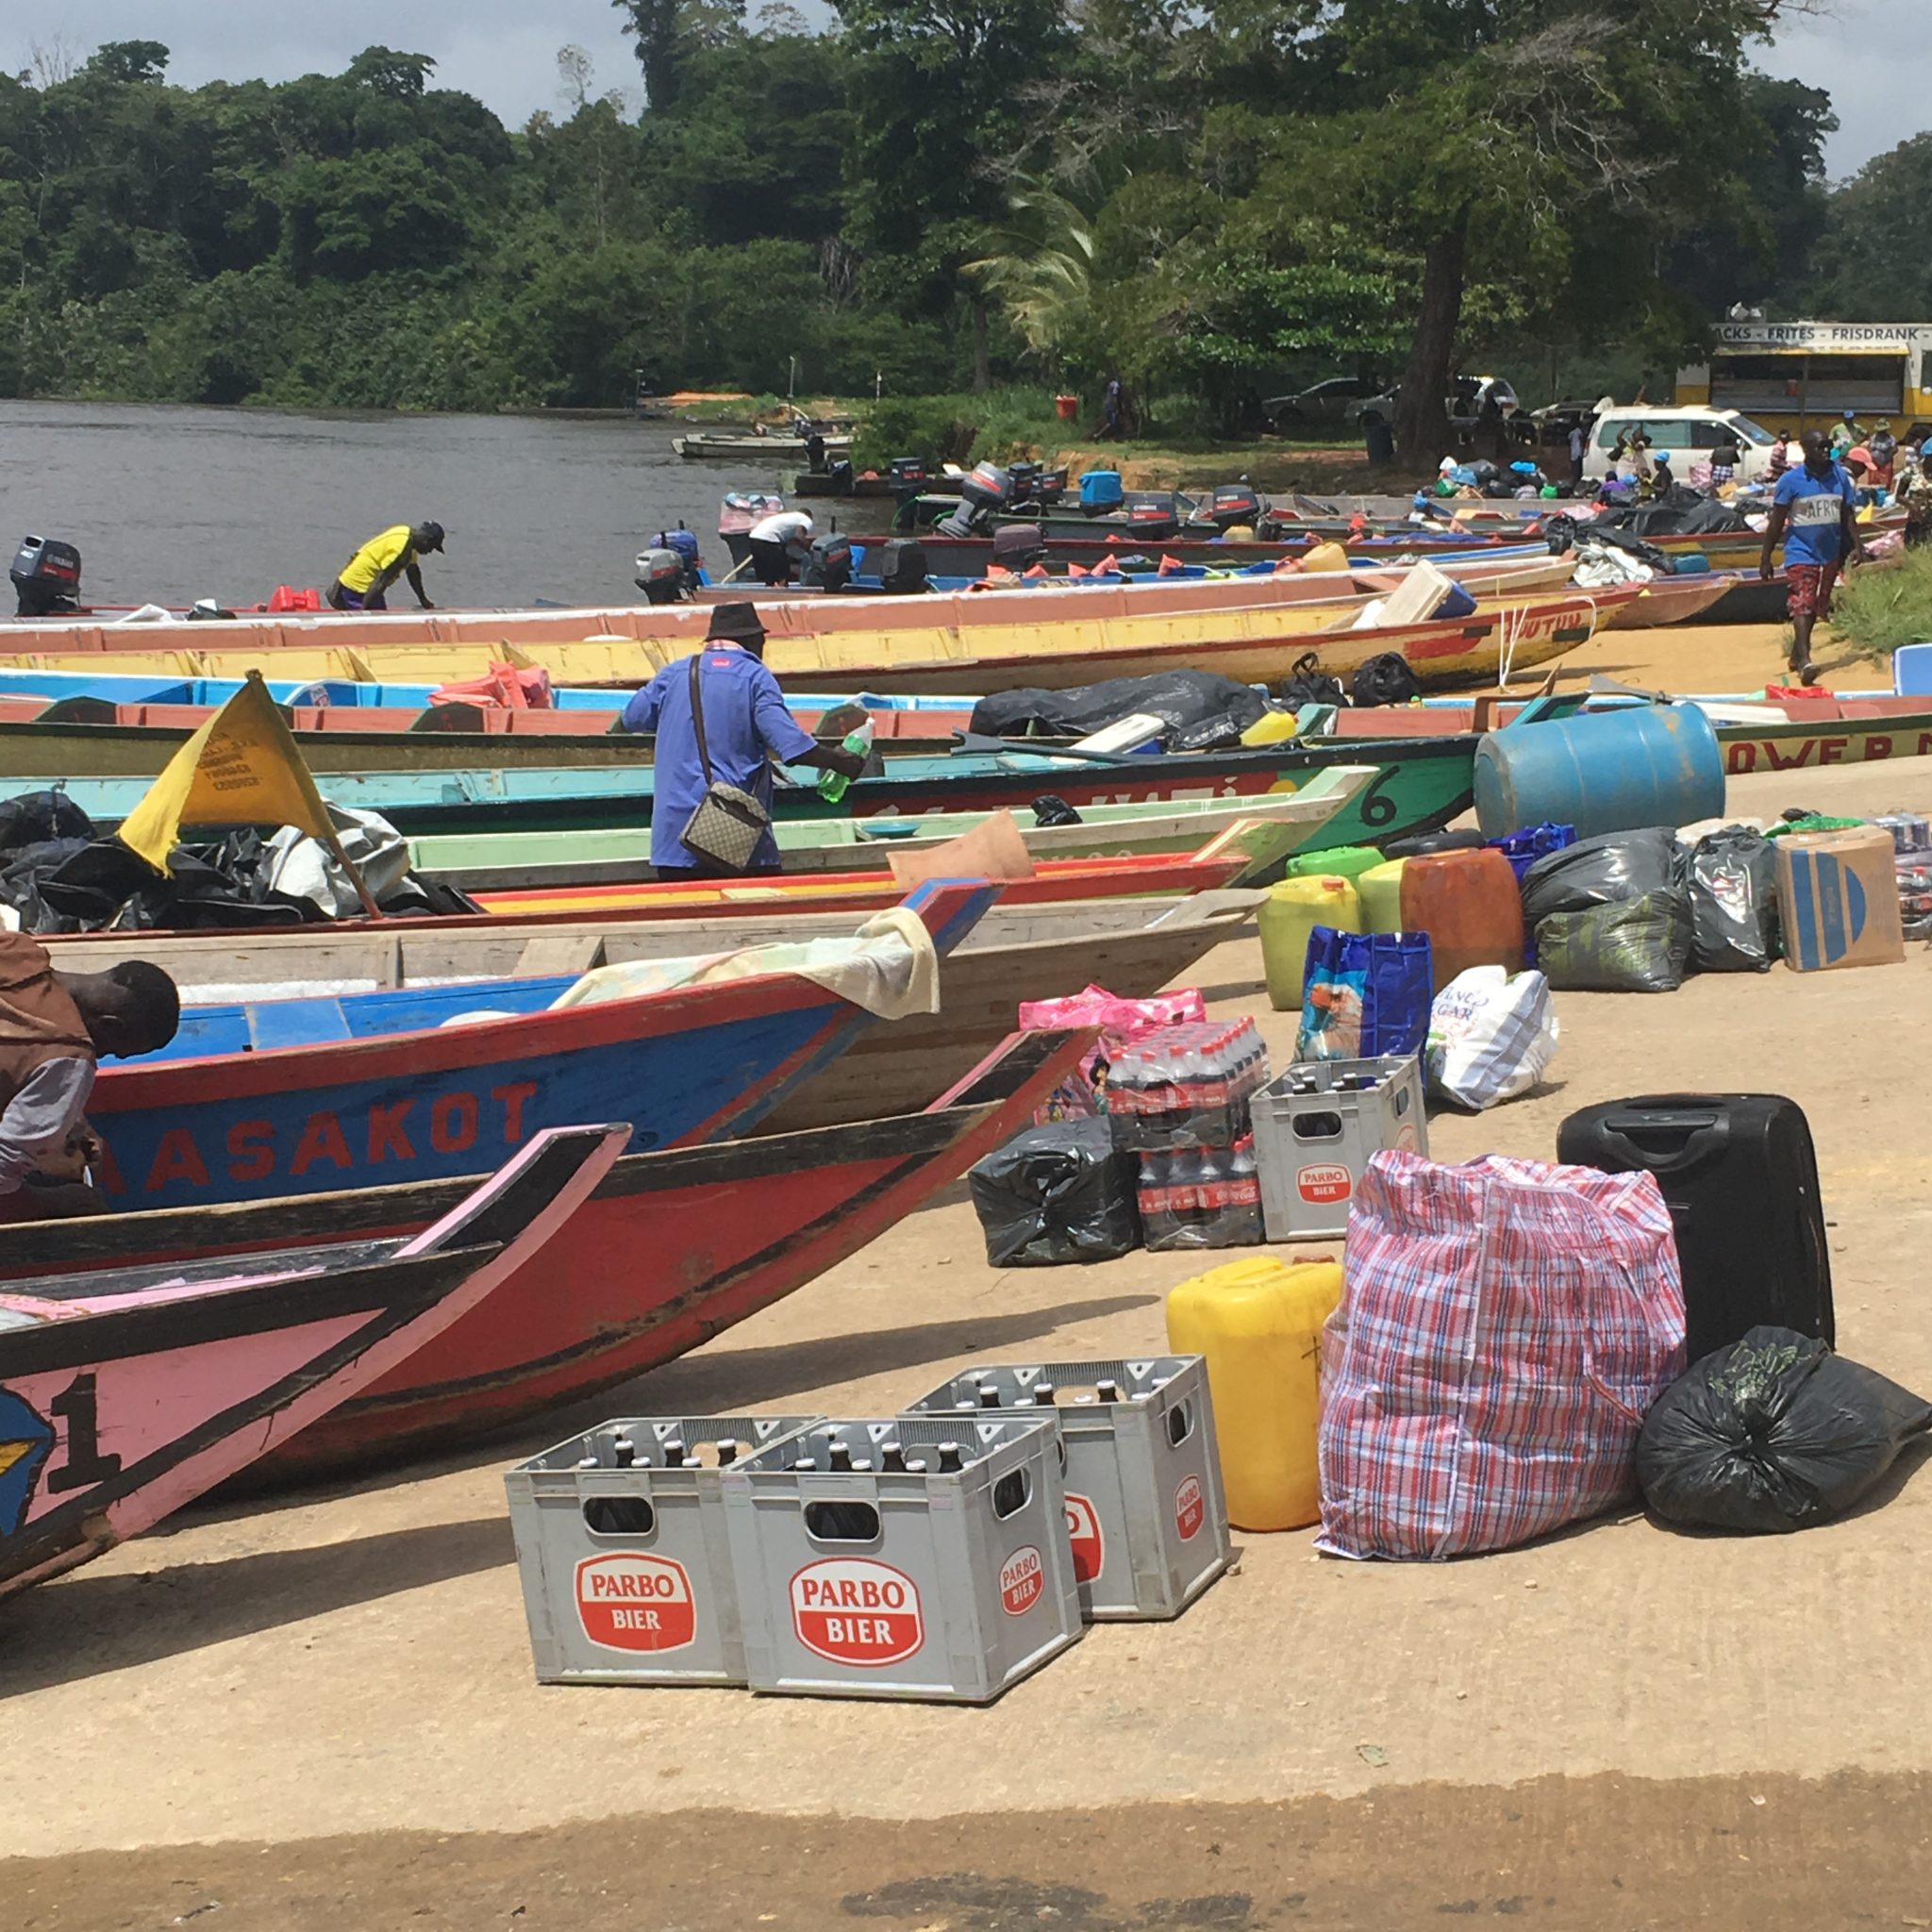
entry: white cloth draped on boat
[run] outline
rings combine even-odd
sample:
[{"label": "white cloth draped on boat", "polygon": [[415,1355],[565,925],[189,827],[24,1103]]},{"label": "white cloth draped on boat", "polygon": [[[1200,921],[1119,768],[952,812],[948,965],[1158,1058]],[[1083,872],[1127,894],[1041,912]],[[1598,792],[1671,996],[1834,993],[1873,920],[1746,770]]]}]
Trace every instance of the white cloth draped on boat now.
[{"label": "white cloth draped on boat", "polygon": [[901,907],[873,915],[851,937],[770,944],[686,958],[631,960],[596,968],[582,976],[553,1002],[553,1008],[629,997],[681,987],[784,972],[800,974],[881,1019],[891,1020],[940,1011],[939,956],[928,929],[916,914]]}]

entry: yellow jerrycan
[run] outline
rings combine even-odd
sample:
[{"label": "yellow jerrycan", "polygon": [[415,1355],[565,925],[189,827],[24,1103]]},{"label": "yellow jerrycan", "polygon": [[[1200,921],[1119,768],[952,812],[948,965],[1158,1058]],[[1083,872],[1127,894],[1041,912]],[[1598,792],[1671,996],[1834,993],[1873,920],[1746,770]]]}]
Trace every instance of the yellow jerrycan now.
[{"label": "yellow jerrycan", "polygon": [[1320,1341],[1323,1325],[1341,1297],[1342,1271],[1338,1261],[1291,1263],[1252,1256],[1208,1272],[1173,1289],[1165,1305],[1169,1346],[1174,1353],[1200,1354],[1206,1360],[1229,1522],[1248,1531],[1284,1530],[1313,1524],[1320,1517],[1318,1453]]},{"label": "yellow jerrycan", "polygon": [[1357,889],[1348,878],[1325,874],[1287,879],[1270,888],[1267,900],[1260,908],[1257,920],[1268,995],[1274,1010],[1299,1010],[1303,1004],[1303,985],[1309,933],[1316,924],[1346,931],[1363,930]]},{"label": "yellow jerrycan", "polygon": [[1407,862],[1407,858],[1397,858],[1368,869],[1357,876],[1356,884],[1365,930],[1375,933],[1397,933],[1401,931],[1401,887]]}]

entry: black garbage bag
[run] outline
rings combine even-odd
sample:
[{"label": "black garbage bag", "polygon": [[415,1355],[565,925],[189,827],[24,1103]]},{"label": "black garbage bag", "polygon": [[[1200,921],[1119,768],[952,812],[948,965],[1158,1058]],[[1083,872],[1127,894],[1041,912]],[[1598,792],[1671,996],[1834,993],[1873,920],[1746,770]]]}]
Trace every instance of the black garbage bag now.
[{"label": "black garbage bag", "polygon": [[1173,730],[1224,716],[1238,719],[1238,731],[1253,724],[1266,710],[1265,699],[1251,687],[1215,674],[1180,670],[1147,676],[1117,678],[1070,690],[1015,689],[984,697],[973,708],[971,732],[1004,737],[1025,735],[1081,737],[1141,712],[1159,718]]},{"label": "black garbage bag", "polygon": [[1387,652],[1373,657],[1357,668],[1351,681],[1350,691],[1354,705],[1359,708],[1372,708],[1407,704],[1422,693],[1420,678],[1399,652]]},{"label": "black garbage bag", "polygon": [[1139,1248],[1141,1240],[1136,1195],[1137,1158],[1116,1152],[1106,1117],[1059,1122],[1027,1128],[971,1168],[969,1179],[991,1265],[1003,1267],[1110,1259]]},{"label": "black garbage bag", "polygon": [[1852,1507],[1880,1480],[1906,1444],[1932,1429],[1932,1406],[1878,1374],[1835,1354],[1826,1342],[1781,1327],[1758,1326],[1740,1341],[1702,1358],[1657,1398],[1643,1422],[1637,1451],[1638,1475],[1647,1503],[1657,1515],[1674,1524],[1750,1532],[1785,1532],[1826,1521]]},{"label": "black garbage bag", "polygon": [[1175,729],[1169,738],[1166,749],[1170,753],[1196,753],[1238,747],[1244,725],[1230,714],[1224,714]]},{"label": "black garbage bag", "polygon": [[0,802],[0,853],[12,853],[25,847],[58,841],[92,841],[97,834],[89,814],[62,791],[43,791],[17,795]]},{"label": "black garbage bag", "polygon": [[1592,836],[1543,856],[1532,864],[1521,881],[1525,924],[1534,928],[1551,914],[1581,911],[1591,907],[1621,903],[1680,887],[1684,876],[1683,856],[1673,827],[1657,827]]},{"label": "black garbage bag", "polygon": [[1779,952],[1775,887],[1775,854],[1772,843],[1757,831],[1743,826],[1725,826],[1704,837],[1691,849],[1687,867],[1693,919],[1693,964],[1701,971],[1769,971]]},{"label": "black garbage bag", "polygon": [[1549,915],[1535,924],[1537,964],[1554,990],[1649,992],[1674,991],[1682,984],[1691,955],[1693,928],[1689,894],[1680,889],[1653,891],[1637,899]]},{"label": "black garbage bag", "polygon": [[1084,823],[1079,812],[1058,794],[1042,794],[1032,802],[1031,808],[1036,827],[1075,824]]},{"label": "black garbage bag", "polygon": [[1295,660],[1289,675],[1280,685],[1280,696],[1286,704],[1296,708],[1310,704],[1341,707],[1348,703],[1347,695],[1339,680],[1321,670],[1318,654],[1310,651]]}]

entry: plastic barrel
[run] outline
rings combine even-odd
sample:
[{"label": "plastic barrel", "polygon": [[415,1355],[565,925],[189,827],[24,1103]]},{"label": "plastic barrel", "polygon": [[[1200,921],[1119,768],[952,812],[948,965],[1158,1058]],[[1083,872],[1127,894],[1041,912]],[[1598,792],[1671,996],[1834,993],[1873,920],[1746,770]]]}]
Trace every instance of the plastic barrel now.
[{"label": "plastic barrel", "polygon": [[1579,838],[1657,825],[1674,826],[1722,815],[1725,804],[1722,752],[1710,721],[1697,706],[1680,704],[1583,714],[1565,720],[1517,725],[1482,737],[1474,758],[1474,799],[1483,835],[1492,839],[1546,821],[1574,825]]}]

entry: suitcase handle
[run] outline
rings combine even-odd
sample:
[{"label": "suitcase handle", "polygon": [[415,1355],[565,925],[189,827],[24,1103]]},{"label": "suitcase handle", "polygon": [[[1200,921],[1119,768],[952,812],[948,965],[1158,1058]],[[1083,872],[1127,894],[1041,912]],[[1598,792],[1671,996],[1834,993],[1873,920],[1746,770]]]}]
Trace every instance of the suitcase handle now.
[{"label": "suitcase handle", "polygon": [[1651,1111],[1634,1111],[1605,1116],[1599,1128],[1633,1166],[1656,1174],[1679,1174],[1724,1151],[1729,1141],[1729,1118],[1719,1110],[1704,1109],[1672,1119]]}]

